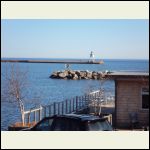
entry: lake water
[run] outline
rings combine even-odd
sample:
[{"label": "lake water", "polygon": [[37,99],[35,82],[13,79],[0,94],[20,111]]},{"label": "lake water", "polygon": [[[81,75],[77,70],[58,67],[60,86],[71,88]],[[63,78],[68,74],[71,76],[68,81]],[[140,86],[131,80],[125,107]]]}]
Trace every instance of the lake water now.
[{"label": "lake water", "polygon": [[[36,63],[17,63],[21,69],[27,71],[28,73],[28,79],[29,87],[27,88],[27,92],[25,100],[25,109],[27,110],[32,107],[38,106],[41,104],[43,105],[48,104],[55,101],[61,101],[63,100],[72,98],[76,96],[84,95],[87,91],[92,90],[98,90],[100,87],[100,81],[96,80],[69,80],[51,79],[49,78],[50,74],[54,71],[63,70],[65,69],[64,64],[58,64]],[[101,65],[99,64],[72,64],[71,67],[72,70],[80,70],[99,71],[103,71],[107,70],[112,71],[144,71],[149,72],[149,61],[147,60],[104,60],[105,63]],[[15,122],[20,121],[20,115],[16,103],[9,103],[5,101],[1,93],[1,130],[7,130],[8,125]],[[3,73],[5,77],[5,70],[10,67],[10,63],[1,63],[1,92],[2,94],[3,89],[6,85],[5,81],[2,75],[2,73]],[[114,92],[114,82],[112,81],[108,81],[104,83],[104,88],[109,91]]]}]

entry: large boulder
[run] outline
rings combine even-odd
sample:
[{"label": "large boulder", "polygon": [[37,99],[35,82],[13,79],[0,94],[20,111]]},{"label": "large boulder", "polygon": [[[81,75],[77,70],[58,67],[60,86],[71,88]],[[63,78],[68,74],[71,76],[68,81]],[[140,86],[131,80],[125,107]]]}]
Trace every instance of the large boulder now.
[{"label": "large boulder", "polygon": [[79,79],[78,78],[78,77],[75,73],[72,79],[75,80]]},{"label": "large boulder", "polygon": [[67,77],[67,74],[64,72],[62,72],[58,74],[58,76],[59,78],[63,78]]},{"label": "large boulder", "polygon": [[58,78],[58,76],[57,72],[53,72],[51,76],[49,77],[52,78]]},{"label": "large boulder", "polygon": [[99,78],[96,76],[91,77],[96,80]]},{"label": "large boulder", "polygon": [[68,73],[73,75],[77,73],[76,72],[71,70],[69,70]]},{"label": "large boulder", "polygon": [[81,71],[80,74],[81,78],[86,77],[86,72],[85,71]]},{"label": "large boulder", "polygon": [[97,79],[98,73],[94,71],[92,73],[92,79]]},{"label": "large boulder", "polygon": [[92,79],[92,72],[87,72],[87,76],[86,74],[87,78]]},{"label": "large boulder", "polygon": [[98,73],[94,71],[92,72],[92,76],[97,76]]},{"label": "large boulder", "polygon": [[66,70],[62,72],[66,74],[66,76],[70,73],[68,72],[70,71]]},{"label": "large boulder", "polygon": [[73,75],[72,74],[68,74],[67,77],[67,79],[72,79],[73,77]]},{"label": "large boulder", "polygon": [[80,71],[75,71],[75,74],[79,75],[78,76],[79,78],[80,75]]},{"label": "large boulder", "polygon": [[106,74],[104,72],[101,77],[101,78],[105,78]]},{"label": "large boulder", "polygon": [[97,79],[101,79],[102,77],[102,72],[98,72],[97,75]]}]

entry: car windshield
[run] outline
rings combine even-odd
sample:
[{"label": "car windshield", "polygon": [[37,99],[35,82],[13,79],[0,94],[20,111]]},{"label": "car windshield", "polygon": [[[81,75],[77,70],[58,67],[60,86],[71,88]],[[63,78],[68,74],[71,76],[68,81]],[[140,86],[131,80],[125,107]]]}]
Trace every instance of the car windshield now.
[{"label": "car windshield", "polygon": [[35,130],[40,131],[47,131],[51,130],[51,125],[53,121],[53,118],[49,119],[44,120],[35,127]]},{"label": "car windshield", "polygon": [[112,127],[109,122],[105,120],[106,121],[100,121],[92,122],[88,123],[88,130],[91,131],[111,131],[112,129]]}]

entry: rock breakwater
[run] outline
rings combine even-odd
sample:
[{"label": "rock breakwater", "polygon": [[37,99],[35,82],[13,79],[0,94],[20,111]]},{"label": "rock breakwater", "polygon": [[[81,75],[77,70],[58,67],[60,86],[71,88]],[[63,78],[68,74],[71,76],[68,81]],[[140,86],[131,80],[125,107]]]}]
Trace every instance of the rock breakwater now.
[{"label": "rock breakwater", "polygon": [[90,71],[86,70],[87,71],[70,70],[63,70],[65,71],[61,71],[53,72],[50,76],[50,78],[57,79],[70,79],[74,80],[87,79],[91,79],[98,80],[104,78],[105,78],[106,75],[112,72],[107,71],[99,72],[94,71]]}]

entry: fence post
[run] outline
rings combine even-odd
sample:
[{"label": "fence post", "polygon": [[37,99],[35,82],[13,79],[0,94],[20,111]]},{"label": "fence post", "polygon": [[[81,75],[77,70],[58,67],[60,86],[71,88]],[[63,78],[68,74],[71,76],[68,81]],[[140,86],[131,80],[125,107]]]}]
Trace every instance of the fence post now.
[{"label": "fence post", "polygon": [[79,111],[81,108],[81,96],[79,96]]},{"label": "fence post", "polygon": [[51,116],[51,105],[49,105],[49,116]]},{"label": "fence post", "polygon": [[68,100],[66,100],[66,115],[68,111]]},{"label": "fence post", "polygon": [[38,118],[39,122],[41,120],[40,117],[41,119],[40,113],[41,113],[39,108],[39,120]]},{"label": "fence post", "polygon": [[78,96],[78,103],[77,101],[78,105],[78,110],[80,110],[80,96]]},{"label": "fence post", "polygon": [[55,101],[53,105],[54,109],[54,115],[56,115],[56,103]]},{"label": "fence post", "polygon": [[70,101],[69,106],[70,104],[69,108],[69,112],[71,113],[71,100],[72,102],[71,98],[70,100],[69,103]]},{"label": "fence post", "polygon": [[78,96],[76,96],[76,112],[78,109]]},{"label": "fence post", "polygon": [[40,104],[39,115],[39,122],[42,118],[42,106]]},{"label": "fence post", "polygon": [[46,105],[44,108],[44,117],[46,117]]},{"label": "fence post", "polygon": [[83,103],[84,97],[82,95],[81,104],[81,108],[83,108]]},{"label": "fence post", "polygon": [[82,96],[82,109],[84,106],[84,96]]},{"label": "fence post", "polygon": [[30,113],[28,113],[28,123],[30,123]]},{"label": "fence post", "polygon": [[84,107],[86,107],[86,95],[85,93],[84,100]]},{"label": "fence post", "polygon": [[58,102],[58,116],[60,113],[60,102]]},{"label": "fence post", "polygon": [[82,96],[80,96],[80,110],[82,107]]},{"label": "fence post", "polygon": [[75,99],[73,97],[73,113],[75,110]]},{"label": "fence post", "polygon": [[34,111],[34,122],[36,122],[36,111]]},{"label": "fence post", "polygon": [[64,113],[64,101],[62,101],[62,116]]},{"label": "fence post", "polygon": [[90,100],[90,95],[88,95],[87,100],[87,104],[86,102],[87,107],[88,107]]}]

